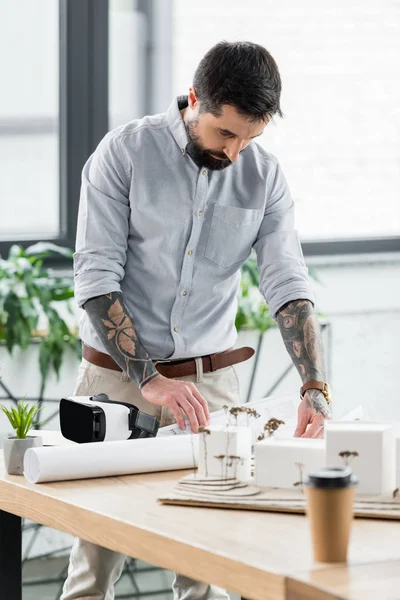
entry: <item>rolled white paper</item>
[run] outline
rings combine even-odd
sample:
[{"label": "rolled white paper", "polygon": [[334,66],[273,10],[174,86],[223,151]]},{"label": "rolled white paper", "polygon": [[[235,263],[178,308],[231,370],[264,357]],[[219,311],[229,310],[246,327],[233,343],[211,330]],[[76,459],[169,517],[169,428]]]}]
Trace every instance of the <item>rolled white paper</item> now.
[{"label": "rolled white paper", "polygon": [[69,446],[33,448],[26,451],[24,459],[24,474],[29,483],[35,483],[93,478],[193,468],[197,464],[198,456],[198,436],[189,435],[158,438],[148,438],[122,441],[98,442]]}]

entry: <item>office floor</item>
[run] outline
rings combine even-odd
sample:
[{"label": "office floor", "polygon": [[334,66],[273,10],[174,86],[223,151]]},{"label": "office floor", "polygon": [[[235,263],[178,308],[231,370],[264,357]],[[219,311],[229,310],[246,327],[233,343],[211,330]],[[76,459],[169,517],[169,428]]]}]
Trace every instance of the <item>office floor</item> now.
[{"label": "office floor", "polygon": [[[24,566],[23,573],[23,600],[58,600],[62,585],[59,581],[55,583],[50,581],[58,578],[63,579],[68,563],[68,557],[64,556],[56,558],[33,560],[28,561]],[[138,569],[134,576],[135,586],[129,574],[124,574],[116,585],[116,600],[124,598],[128,600],[147,598],[154,600],[172,600],[171,586],[173,578],[173,574],[167,571],[158,570],[150,570],[148,565],[137,561],[136,565]]]}]

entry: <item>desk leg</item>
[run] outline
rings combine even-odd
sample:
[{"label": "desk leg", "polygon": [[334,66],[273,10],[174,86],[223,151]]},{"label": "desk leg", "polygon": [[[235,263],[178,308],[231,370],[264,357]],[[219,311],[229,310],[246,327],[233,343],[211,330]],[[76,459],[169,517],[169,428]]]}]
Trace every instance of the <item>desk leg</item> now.
[{"label": "desk leg", "polygon": [[0,586],[1,596],[10,600],[22,600],[22,579],[21,556],[22,552],[21,529],[21,518],[15,515],[0,510]]}]

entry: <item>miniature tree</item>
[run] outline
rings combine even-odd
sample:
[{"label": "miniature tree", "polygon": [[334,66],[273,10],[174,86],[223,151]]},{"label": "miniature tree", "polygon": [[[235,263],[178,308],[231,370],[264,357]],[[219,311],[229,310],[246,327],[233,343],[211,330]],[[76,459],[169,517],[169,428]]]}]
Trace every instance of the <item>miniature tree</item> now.
[{"label": "miniature tree", "polygon": [[216,459],[221,461],[221,481],[225,480],[224,479],[223,473],[224,467],[224,463],[225,455],[218,455],[214,457],[216,458]]},{"label": "miniature tree", "polygon": [[210,430],[204,427],[199,427],[199,433],[201,436],[202,441],[204,446],[204,451],[205,469],[205,473],[206,479],[208,476],[207,453],[207,441],[206,436],[211,434]]},{"label": "miniature tree", "polygon": [[236,481],[237,477],[237,472],[238,464],[241,463],[243,464],[244,460],[243,458],[239,456],[232,455],[227,457],[226,466],[226,479],[227,477],[227,472],[228,468],[233,466],[234,464],[234,478]]},{"label": "miniature tree", "polygon": [[234,406],[230,408],[226,405],[223,406],[227,420],[227,426],[232,425],[232,416],[234,419],[234,423],[236,427],[238,424],[238,419],[241,414],[246,414],[246,425],[249,426],[252,419],[256,419],[260,417],[260,415],[256,410],[246,406],[242,405]]},{"label": "miniature tree", "polygon": [[299,481],[298,481],[293,484],[295,487],[300,486],[301,492],[304,493],[303,486],[303,477],[304,467],[304,463],[298,461],[295,464],[299,471]]},{"label": "miniature tree", "polygon": [[191,434],[191,444],[192,452],[193,470],[193,475],[196,479],[197,473],[196,464],[196,460],[194,444],[194,436],[195,435]]},{"label": "miniature tree", "polygon": [[[232,423],[232,417],[235,422],[235,426],[239,425],[238,424],[238,419],[240,415],[246,415],[246,425],[249,426],[252,419],[256,419],[260,417],[259,413],[254,409],[247,407],[243,405],[234,406],[229,408],[227,404],[223,406],[227,420],[226,427],[227,427],[226,438],[226,446],[225,453],[224,457],[229,457],[229,446],[231,437],[230,432],[228,428]],[[225,477],[227,478],[228,465],[226,461],[225,468]]]},{"label": "miniature tree", "polygon": [[339,453],[339,456],[344,459],[345,466],[348,466],[350,463],[354,458],[359,456],[357,451],[343,451]]},{"label": "miniature tree", "polygon": [[268,437],[272,437],[274,433],[281,425],[285,424],[285,422],[281,420],[274,418],[270,418],[266,424],[264,425],[264,429],[263,431],[257,439],[261,441],[265,439],[266,432]]}]

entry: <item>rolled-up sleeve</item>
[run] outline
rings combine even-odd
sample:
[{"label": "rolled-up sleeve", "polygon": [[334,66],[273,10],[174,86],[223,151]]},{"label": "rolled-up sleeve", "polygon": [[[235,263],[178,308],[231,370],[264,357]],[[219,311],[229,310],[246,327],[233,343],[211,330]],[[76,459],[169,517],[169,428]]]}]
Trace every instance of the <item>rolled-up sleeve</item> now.
[{"label": "rolled-up sleeve", "polygon": [[307,268],[305,264],[298,233],[294,228],[294,204],[285,178],[278,162],[273,161],[267,183],[267,197],[265,214],[254,246],[257,256],[257,261],[260,274],[260,290],[269,306],[271,316],[275,319],[278,311],[287,302],[299,299],[307,299],[314,303],[315,299],[310,284]]},{"label": "rolled-up sleeve", "polygon": [[118,143],[118,139],[115,134],[107,134],[83,168],[74,260],[75,297],[80,308],[89,298],[120,290],[120,283],[124,275],[129,229],[129,215],[130,217],[128,170]]}]

